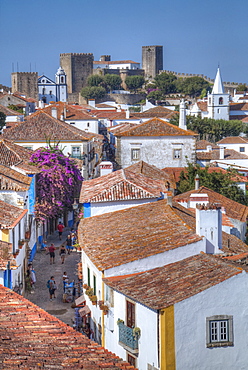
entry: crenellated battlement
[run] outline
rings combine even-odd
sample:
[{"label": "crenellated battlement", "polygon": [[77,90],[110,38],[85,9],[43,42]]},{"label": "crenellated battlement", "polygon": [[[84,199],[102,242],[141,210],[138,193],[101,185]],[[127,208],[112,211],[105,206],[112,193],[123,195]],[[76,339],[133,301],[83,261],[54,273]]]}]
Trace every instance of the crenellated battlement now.
[{"label": "crenellated battlement", "polygon": [[60,56],[93,56],[93,53],[61,53]]}]

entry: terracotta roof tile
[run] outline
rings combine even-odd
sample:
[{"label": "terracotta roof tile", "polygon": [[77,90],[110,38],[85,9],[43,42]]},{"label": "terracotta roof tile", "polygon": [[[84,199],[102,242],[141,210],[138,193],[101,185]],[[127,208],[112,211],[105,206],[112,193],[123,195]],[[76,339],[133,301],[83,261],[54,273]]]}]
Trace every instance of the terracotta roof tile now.
[{"label": "terracotta roof tile", "polygon": [[241,111],[239,110],[243,111],[247,111],[248,109],[248,103],[244,102],[245,103],[232,103],[231,101],[230,106],[230,111],[237,111],[235,110]]},{"label": "terracotta roof tile", "polygon": [[137,124],[136,123],[126,122],[125,122],[109,128],[108,129],[113,135],[117,135],[130,129],[137,126]]},{"label": "terracotta roof tile", "polygon": [[32,178],[29,177],[9,167],[0,164],[0,190],[6,190],[19,191],[17,192],[23,191],[27,191],[29,188],[32,181]]},{"label": "terracotta roof tile", "polygon": [[207,148],[207,146],[211,146],[213,150],[214,149],[219,149],[219,146],[206,140],[200,140],[196,142],[196,150],[206,150]]},{"label": "terracotta roof tile", "polygon": [[162,200],[114,212],[107,213],[99,216],[91,217],[81,220],[79,227],[79,242],[85,252],[98,269],[103,270],[157,254],[193,243],[203,239],[195,234],[189,226],[185,225],[172,209],[165,200]]},{"label": "terracotta roof tile", "polygon": [[242,272],[241,269],[233,266],[220,259],[204,254],[200,254],[182,260],[178,262],[154,269],[129,277],[125,277],[121,276],[113,278],[105,278],[104,282],[112,288],[122,293],[136,301],[146,306],[156,310],[162,309],[175,304],[197,294],[218,284]]},{"label": "terracotta roof tile", "polygon": [[96,118],[92,117],[92,114],[91,114],[84,109],[75,108],[75,107],[66,103],[61,102],[57,102],[55,103],[50,105],[40,110],[52,116],[52,111],[55,107],[57,110],[57,117],[59,120],[62,114],[64,115],[64,120],[96,120]]},{"label": "terracotta roof tile", "polygon": [[226,213],[228,217],[238,220],[245,223],[248,215],[248,207],[232,200],[206,187],[202,186],[197,190],[192,190],[178,195],[173,198],[176,202],[183,201],[189,201],[190,195],[193,194],[199,194],[203,193],[208,194],[210,204],[219,204],[223,207],[225,208]]},{"label": "terracotta roof tile", "polygon": [[81,190],[80,201],[81,203],[90,202],[92,203],[97,202],[115,201],[122,200],[156,198],[161,197],[161,193],[165,193],[168,189],[162,181],[152,179],[141,174],[136,174],[126,169],[122,169],[106,175],[90,180],[83,182]]},{"label": "terracotta roof tile", "polygon": [[[220,160],[220,151],[218,150],[212,150],[214,151],[206,152],[196,152],[196,158],[199,160]],[[244,159],[247,160],[248,158],[248,156],[242,153],[236,151],[232,149],[224,149],[224,159],[222,160],[240,159]]]},{"label": "terracotta roof tile", "polygon": [[104,368],[110,370],[133,369],[128,363],[89,339],[85,336],[46,312],[26,299],[7,288],[0,286],[0,336],[1,340],[0,357],[0,367],[3,369],[38,369],[42,368],[59,370],[64,369],[79,370],[77,369],[99,370]]},{"label": "terracotta roof tile", "polygon": [[207,102],[199,101],[198,100],[197,104],[200,110],[204,112],[207,112],[208,110]]},{"label": "terracotta roof tile", "polygon": [[30,142],[31,141],[46,141],[48,136],[52,140],[54,139],[63,141],[68,140],[72,141],[89,140],[96,135],[92,133],[87,133],[62,121],[56,119],[52,117],[48,114],[41,111],[39,111],[25,118],[25,122],[20,122],[17,126],[5,131],[3,134],[3,137],[17,142],[20,141]]},{"label": "terracotta roof tile", "polygon": [[230,136],[232,137],[228,137],[224,138],[217,142],[219,145],[228,144],[247,144],[248,142],[248,138],[237,136]]},{"label": "terracotta roof tile", "polygon": [[179,114],[179,112],[166,108],[162,106],[157,106],[153,108],[151,108],[141,113],[135,113],[135,116],[139,118],[152,118],[154,117],[165,118],[169,119],[174,116]]},{"label": "terracotta roof tile", "polygon": [[169,187],[176,189],[176,184],[174,180],[174,178],[170,173],[166,173],[162,170],[158,168],[143,161],[140,161],[126,168],[132,172],[142,174],[148,177],[150,177],[154,179],[163,180],[167,186],[169,182]]},{"label": "terracotta roof tile", "polygon": [[192,131],[188,130],[184,130],[176,126],[169,123],[158,118],[153,118],[126,131],[116,135],[117,136],[195,136],[199,135],[197,134]]},{"label": "terracotta roof tile", "polygon": [[0,200],[0,224],[2,229],[4,229],[13,228],[16,223],[16,221],[22,218],[27,212],[27,210],[24,210],[12,205],[8,203],[6,203]]}]

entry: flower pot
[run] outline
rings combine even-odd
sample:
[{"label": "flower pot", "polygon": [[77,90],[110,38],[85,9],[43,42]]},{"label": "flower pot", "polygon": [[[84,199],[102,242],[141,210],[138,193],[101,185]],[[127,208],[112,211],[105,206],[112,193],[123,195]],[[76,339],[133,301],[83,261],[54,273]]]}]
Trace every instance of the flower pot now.
[{"label": "flower pot", "polygon": [[97,305],[97,301],[92,301],[92,305],[96,305],[95,306]]}]

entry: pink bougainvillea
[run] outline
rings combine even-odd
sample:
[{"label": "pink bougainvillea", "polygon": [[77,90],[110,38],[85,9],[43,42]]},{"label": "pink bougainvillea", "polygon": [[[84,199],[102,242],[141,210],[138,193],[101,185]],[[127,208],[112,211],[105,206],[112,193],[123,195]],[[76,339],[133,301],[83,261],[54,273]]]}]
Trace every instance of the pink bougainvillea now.
[{"label": "pink bougainvillea", "polygon": [[29,161],[34,165],[37,166],[40,171],[37,182],[37,195],[35,210],[36,219],[42,221],[49,218],[55,218],[62,214],[65,209],[71,210],[74,198],[79,196],[80,189],[83,179],[80,171],[73,160],[65,156],[57,146],[42,148],[33,153]]}]

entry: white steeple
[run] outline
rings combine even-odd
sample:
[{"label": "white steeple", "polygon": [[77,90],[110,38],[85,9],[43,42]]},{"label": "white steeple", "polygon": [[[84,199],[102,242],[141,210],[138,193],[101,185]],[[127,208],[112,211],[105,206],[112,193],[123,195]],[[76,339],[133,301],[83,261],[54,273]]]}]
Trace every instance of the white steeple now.
[{"label": "white steeple", "polygon": [[214,85],[212,90],[212,94],[223,94],[225,93],[224,88],[222,82],[219,66],[217,72],[215,79]]},{"label": "white steeple", "polygon": [[186,107],[184,99],[182,99],[182,101],[180,103],[180,107],[179,124],[179,128],[186,130],[187,130],[186,121]]}]

